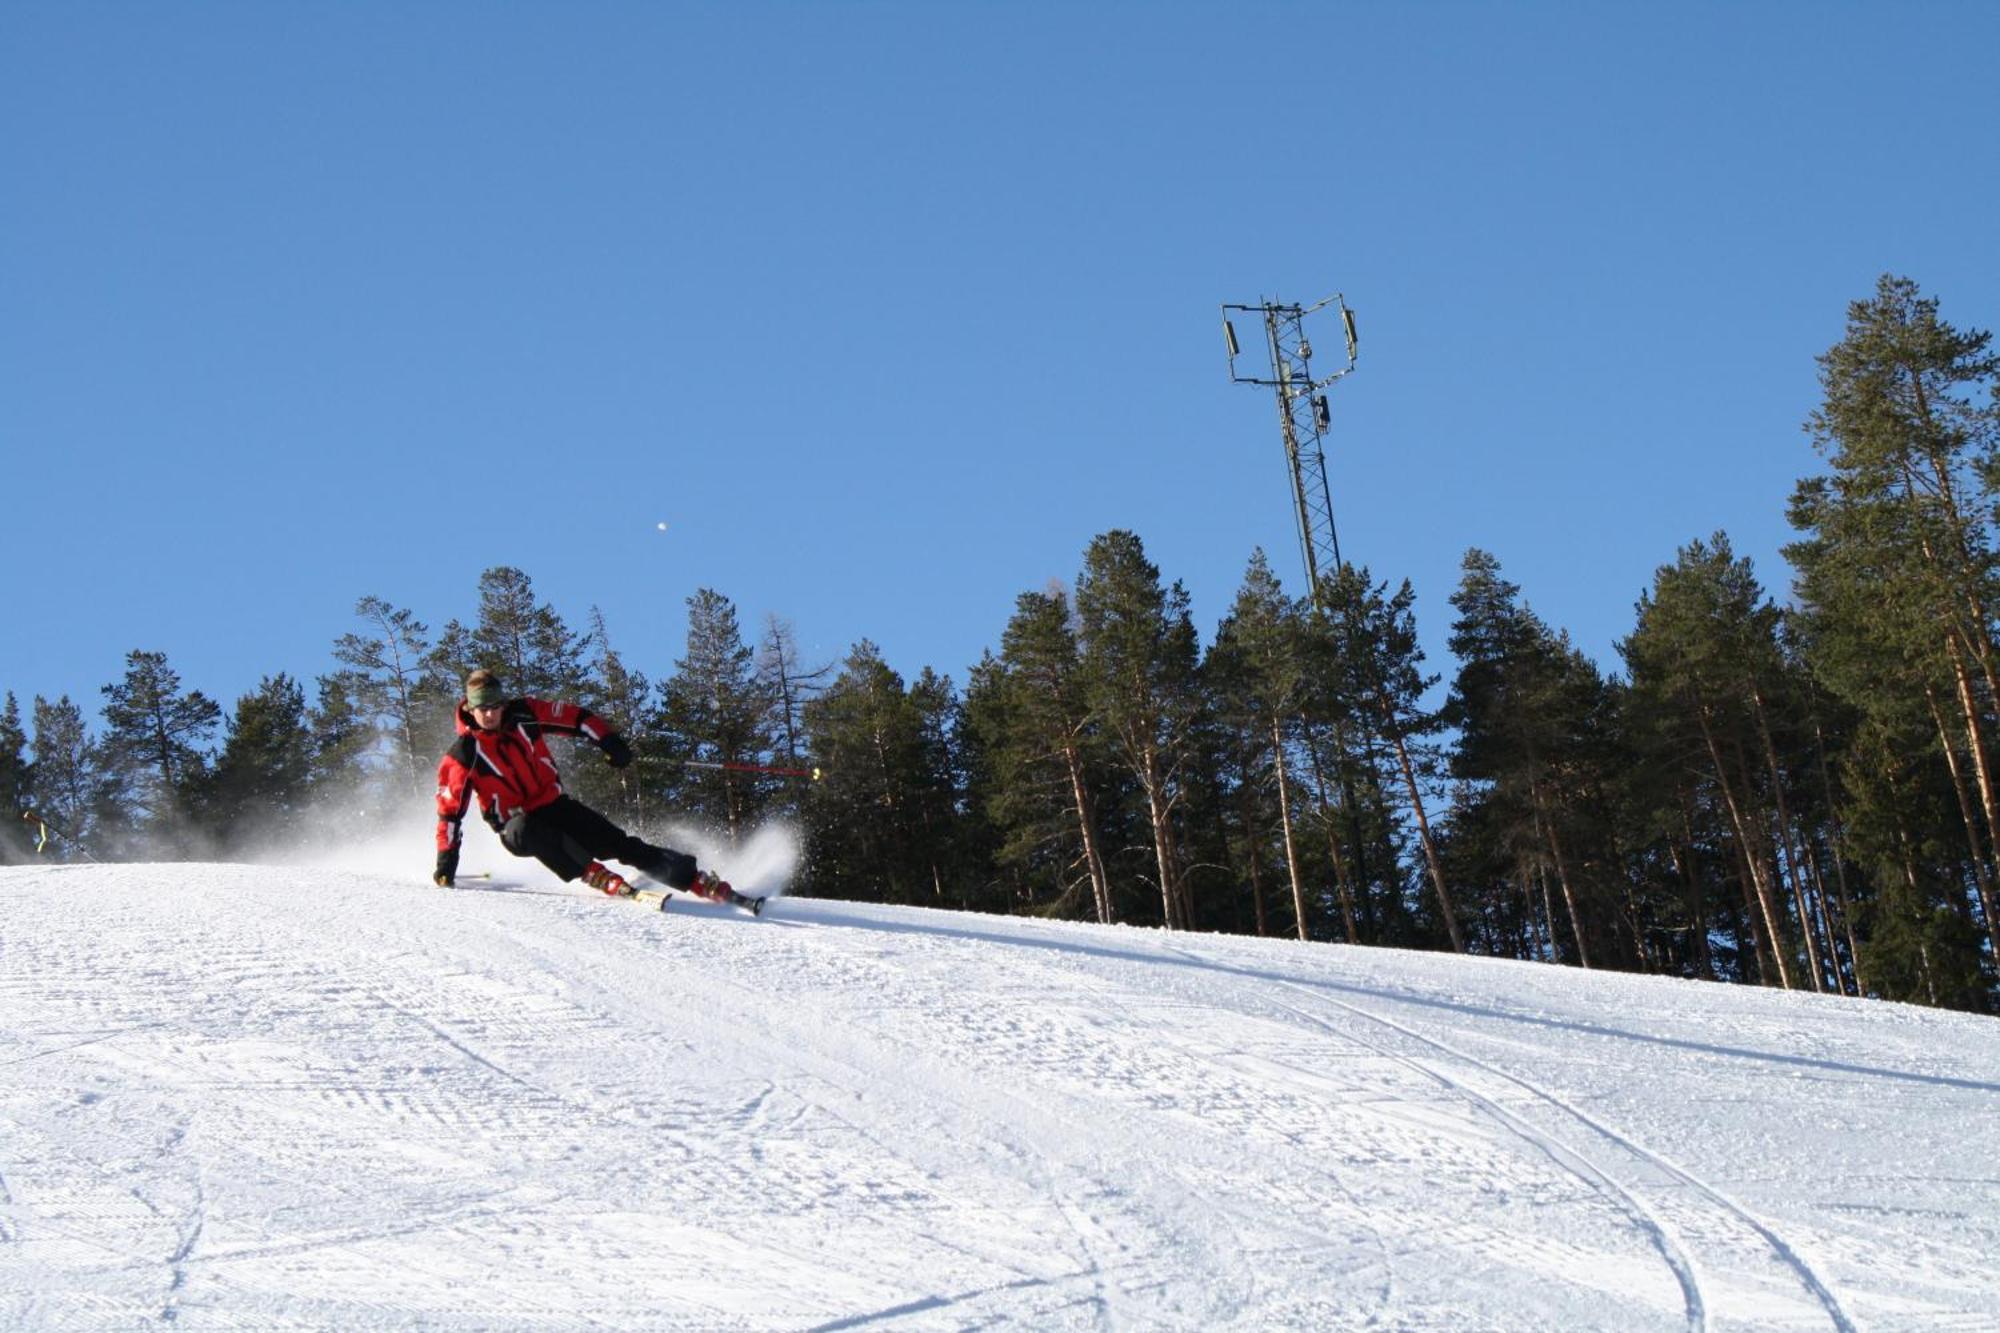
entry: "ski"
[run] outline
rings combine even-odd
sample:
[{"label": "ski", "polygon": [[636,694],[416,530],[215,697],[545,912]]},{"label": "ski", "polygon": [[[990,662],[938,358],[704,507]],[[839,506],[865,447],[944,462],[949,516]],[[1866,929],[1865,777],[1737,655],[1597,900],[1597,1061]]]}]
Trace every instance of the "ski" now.
[{"label": "ski", "polygon": [[665,912],[675,893],[686,893],[710,902],[737,907],[755,916],[761,916],[765,898],[742,894],[707,872],[700,872],[694,884],[682,889],[673,889],[638,872],[624,877],[633,890],[627,897],[633,902]]},{"label": "ski", "polygon": [[[706,872],[700,873],[695,884],[683,889],[675,889],[636,872],[620,876],[629,886],[629,892],[609,896],[664,912],[677,894],[686,894],[720,905],[736,907],[760,917],[766,898],[742,894]],[[491,872],[476,872],[457,876],[454,888],[480,888],[503,891],[528,891],[519,882],[495,881]]]}]

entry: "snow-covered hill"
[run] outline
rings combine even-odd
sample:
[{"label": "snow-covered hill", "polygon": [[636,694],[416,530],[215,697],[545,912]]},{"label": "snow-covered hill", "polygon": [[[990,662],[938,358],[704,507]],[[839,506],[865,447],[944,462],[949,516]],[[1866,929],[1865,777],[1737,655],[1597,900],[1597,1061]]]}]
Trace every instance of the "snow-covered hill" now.
[{"label": "snow-covered hill", "polygon": [[9,1328],[967,1328],[2000,1328],[2000,1022],[1912,1008],[1478,960],[784,899],[760,920],[697,904],[654,915],[509,866],[502,881],[451,891],[377,873],[200,864],[0,870],[0,1325]]}]

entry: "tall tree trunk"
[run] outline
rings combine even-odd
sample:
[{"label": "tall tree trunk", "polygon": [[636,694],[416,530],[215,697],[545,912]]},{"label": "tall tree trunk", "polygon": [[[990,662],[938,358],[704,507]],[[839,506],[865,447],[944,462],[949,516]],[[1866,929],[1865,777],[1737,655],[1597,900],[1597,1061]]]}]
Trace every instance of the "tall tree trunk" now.
[{"label": "tall tree trunk", "polygon": [[411,692],[404,679],[400,646],[395,651],[394,686],[396,724],[401,733],[403,756],[411,785],[420,790],[427,788],[432,780],[432,774],[421,753],[417,738],[414,702],[411,697]]},{"label": "tall tree trunk", "polygon": [[1737,921],[1737,935],[1740,956],[1742,943],[1747,935],[1757,974],[1757,985],[1770,987],[1775,971],[1775,954],[1767,948],[1762,922],[1766,920],[1757,898],[1751,866],[1751,853],[1736,836],[1730,835],[1727,842],[1735,852],[1738,865],[1737,872],[1743,895],[1743,910]]},{"label": "tall tree trunk", "polygon": [[1661,970],[1655,961],[1655,951],[1647,942],[1648,924],[1643,918],[1637,897],[1644,873],[1635,868],[1627,854],[1616,831],[1617,821],[1609,815],[1613,805],[1605,792],[1601,775],[1590,779],[1591,807],[1601,826],[1612,831],[1609,837],[1609,863],[1617,870],[1624,898],[1624,922],[1633,943],[1636,959],[1643,970],[1656,973]]},{"label": "tall tree trunk", "polygon": [[[1955,550],[1949,565],[1938,557],[1926,533],[1920,543],[1927,562],[1941,571],[1963,601],[1965,614],[1958,631],[1969,644],[1981,670],[1990,698],[2000,702],[2000,667],[1996,667],[1996,649],[1990,616],[1985,610],[1979,590],[1978,560],[1973,549],[1978,543],[1972,526],[1964,517],[1948,458],[1939,452],[1925,448],[1924,454]],[[1927,438],[1935,438],[1936,423],[1919,367],[1907,364],[1901,367],[1911,376],[1913,400]],[[1907,494],[1913,508],[1920,509],[1915,481],[1906,455],[1904,469]],[[1956,614],[1947,613],[1948,622],[1958,620]],[[2000,837],[2000,825],[1992,826],[1996,837]]]},{"label": "tall tree trunk", "polygon": [[1782,988],[1791,989],[1792,985],[1785,955],[1787,946],[1778,925],[1774,894],[1765,874],[1750,827],[1735,797],[1724,761],[1711,724],[1708,704],[1696,698],[1694,709],[1715,769],[1717,782],[1756,895],[1756,907],[1762,916],[1770,949]]},{"label": "tall tree trunk", "polygon": [[[1270,719],[1286,863],[1294,902],[1298,938],[1303,941],[1309,938],[1307,911],[1300,868],[1295,846],[1282,727],[1275,716]],[[1353,932],[1351,918],[1348,923],[1350,938]]]},{"label": "tall tree trunk", "polygon": [[1558,936],[1554,924],[1553,902],[1549,886],[1549,875],[1537,858],[1533,873],[1541,895],[1544,922],[1547,929],[1549,957],[1550,962],[1558,965],[1562,964]]},{"label": "tall tree trunk", "polygon": [[1577,901],[1567,869],[1566,861],[1556,832],[1554,820],[1546,808],[1539,785],[1531,783],[1530,788],[1532,803],[1538,825],[1551,853],[1575,942],[1580,966],[1587,971],[1591,968],[1589,949],[1581,923]]},{"label": "tall tree trunk", "polygon": [[1149,810],[1156,855],[1156,866],[1160,876],[1165,927],[1170,930],[1185,930],[1188,925],[1182,914],[1177,872],[1174,863],[1174,841],[1167,812],[1156,799],[1149,796]]},{"label": "tall tree trunk", "polygon": [[1378,692],[1376,696],[1383,719],[1385,733],[1392,744],[1398,760],[1413,814],[1417,823],[1421,845],[1440,910],[1454,951],[1464,953],[1465,947],[1433,840],[1411,758],[1392,706],[1386,695]]},{"label": "tall tree trunk", "polygon": [[1186,929],[1187,923],[1181,912],[1182,899],[1180,895],[1169,806],[1164,781],[1158,771],[1158,754],[1151,746],[1143,748],[1140,776],[1146,798],[1163,903],[1164,924],[1168,930]]},{"label": "tall tree trunk", "polygon": [[1527,866],[1520,869],[1522,893],[1528,897],[1528,917],[1533,920],[1536,909],[1536,888],[1542,891],[1540,928],[1536,933],[1536,949],[1540,949],[1540,955],[1552,963],[1559,963],[1563,959],[1556,952],[1556,906],[1548,900],[1548,881],[1537,876]]},{"label": "tall tree trunk", "polygon": [[1317,749],[1308,734],[1306,748],[1313,770],[1316,799],[1327,835],[1330,854],[1335,868],[1336,882],[1349,944],[1359,944],[1352,878],[1327,795],[1327,788]]},{"label": "tall tree trunk", "polygon": [[1838,932],[1834,923],[1832,902],[1827,890],[1819,858],[1808,835],[1802,829],[1799,840],[1805,856],[1807,869],[1814,885],[1824,931],[1823,941],[1836,994],[1848,995],[1847,974],[1851,969],[1851,957],[1848,969],[1843,969],[1839,947]]},{"label": "tall tree trunk", "polygon": [[1670,837],[1668,841],[1669,854],[1677,873],[1681,876],[1687,895],[1687,906],[1693,923],[1691,944],[1694,962],[1700,977],[1711,980],[1715,978],[1704,892],[1693,865],[1694,850],[1692,830],[1684,809],[1683,815],[1688,841],[1685,849]]},{"label": "tall tree trunk", "polygon": [[[1949,565],[1939,557],[1928,534],[1921,534],[1922,508],[1911,462],[1906,454],[1902,461],[1906,497],[1919,522],[1920,548],[1926,563],[1947,583],[1946,602],[1950,602],[1954,588],[1967,613],[1963,621],[1951,606],[1932,606],[1944,625],[1943,638],[1953,674],[1980,797],[1990,835],[2000,839],[2000,802],[1988,764],[1982,717],[1964,655],[1968,644],[1978,664],[1990,698],[2000,700],[2000,677],[1996,677],[1995,652],[1990,622],[1972,580],[1966,577],[1971,543],[1957,504],[1952,476],[1943,458],[1927,454],[1936,492],[1945,512],[1958,559]],[[2000,924],[1994,920],[1992,887],[1982,877],[1980,884],[1981,909],[1986,918],[1989,952],[2000,962]],[[1934,424],[1919,370],[1906,366],[1911,378],[1916,409],[1928,428]],[[1948,760],[1954,758],[1948,739],[1945,745]]]},{"label": "tall tree trunk", "polygon": [[1517,856],[1512,875],[1512,883],[1521,900],[1520,912],[1521,926],[1515,933],[1516,957],[1530,962],[1542,954],[1542,944],[1537,923],[1535,906],[1530,877],[1521,858]]},{"label": "tall tree trunk", "polygon": [[1652,951],[1646,943],[1646,928],[1642,921],[1635,888],[1637,878],[1623,862],[1624,858],[1620,855],[1619,859],[1625,900],[1625,915],[1628,931],[1632,938],[1638,962],[1642,970],[1656,974],[1660,969],[1656,966]]},{"label": "tall tree trunk", "polygon": [[[1955,637],[1947,635],[1969,751],[1973,759],[1980,794],[1989,832],[2000,834],[2000,812],[1996,812],[1994,788],[1988,768],[1976,700]],[[1971,812],[1964,809],[1968,835],[1972,845],[1977,890],[1986,925],[1988,953],[2000,964],[2000,923],[1995,916],[1995,894]],[[1942,717],[1927,685],[1926,694],[1940,729],[1940,737],[1962,808],[1967,804],[1955,751],[1943,728]]]},{"label": "tall tree trunk", "polygon": [[1248,871],[1253,904],[1254,928],[1257,937],[1262,938],[1270,935],[1264,895],[1261,884],[1261,860],[1258,835],[1253,816],[1254,796],[1250,783],[1245,781],[1238,784],[1248,863]]},{"label": "tall tree trunk", "polygon": [[1780,886],[1789,880],[1793,895],[1793,905],[1799,919],[1811,988],[1816,993],[1824,993],[1825,985],[1817,933],[1807,891],[1805,876],[1791,839],[1791,831],[1784,819],[1783,810],[1773,812],[1772,819],[1776,829],[1774,836],[1774,862],[1781,844],[1786,863],[1779,875]]},{"label": "tall tree trunk", "polygon": [[1793,837],[1793,824],[1790,816],[1784,776],[1779,763],[1761,691],[1752,683],[1749,691],[1758,732],[1771,782],[1779,834],[1775,846],[1784,853],[1801,925],[1813,991],[1824,994],[1824,980],[1817,933],[1808,900],[1807,884]]},{"label": "tall tree trunk", "polygon": [[1107,871],[1095,826],[1094,802],[1090,796],[1084,774],[1081,756],[1074,743],[1065,742],[1063,752],[1072,790],[1072,804],[1077,818],[1098,921],[1102,924],[1110,924],[1115,920]]},{"label": "tall tree trunk", "polygon": [[1844,830],[1834,799],[1822,727],[1816,715],[1813,722],[1816,753],[1821,773],[1823,794],[1831,827],[1830,849],[1834,861],[1836,889],[1854,977],[1855,995],[1867,994],[1862,958],[1854,928],[1854,918],[1847,886],[1844,865]]},{"label": "tall tree trunk", "polygon": [[[1242,897],[1233,884],[1223,899],[1228,911],[1228,921],[1226,925],[1217,920],[1216,929],[1223,933],[1245,935]],[[1226,863],[1229,841],[1226,814],[1220,799],[1202,803],[1210,818],[1215,845],[1224,849],[1224,858]],[[1183,876],[1184,903],[1189,909],[1190,918],[1195,867],[1189,867]]]},{"label": "tall tree trunk", "polygon": [[1175,884],[1183,929],[1193,929],[1195,920],[1192,867],[1186,866],[1179,848],[1179,832],[1174,823],[1175,807],[1179,802],[1170,802],[1167,808],[1169,847],[1172,863],[1176,868]]}]

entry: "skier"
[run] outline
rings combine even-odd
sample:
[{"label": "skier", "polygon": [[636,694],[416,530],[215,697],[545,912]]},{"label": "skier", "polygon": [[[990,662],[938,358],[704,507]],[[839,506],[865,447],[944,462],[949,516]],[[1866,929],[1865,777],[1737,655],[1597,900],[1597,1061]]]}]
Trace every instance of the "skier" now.
[{"label": "skier", "polygon": [[613,767],[623,768],[633,758],[629,743],[603,719],[574,703],[508,696],[497,673],[481,669],[467,677],[464,699],[456,711],[457,740],[441,759],[438,782],[435,883],[452,887],[458,866],[464,815],[476,799],[481,815],[513,855],[537,858],[565,882],[578,879],[613,896],[634,894],[634,886],[595,857],[620,860],[674,888],[726,900],[734,894],[726,883],[698,869],[696,857],[653,845],[625,832],[602,814],[565,794],[545,739],[548,734],[582,736],[597,744]]}]

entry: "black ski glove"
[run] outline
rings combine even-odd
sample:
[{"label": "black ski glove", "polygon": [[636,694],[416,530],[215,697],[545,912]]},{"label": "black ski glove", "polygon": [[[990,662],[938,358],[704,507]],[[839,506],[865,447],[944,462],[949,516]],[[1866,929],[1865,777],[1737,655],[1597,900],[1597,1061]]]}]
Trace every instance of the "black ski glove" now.
[{"label": "black ski glove", "polygon": [[599,742],[609,764],[615,768],[622,768],[629,764],[633,756],[630,746],[619,733],[609,732]]},{"label": "black ski glove", "polygon": [[453,887],[459,859],[459,850],[455,848],[438,852],[433,882],[442,887]]}]

